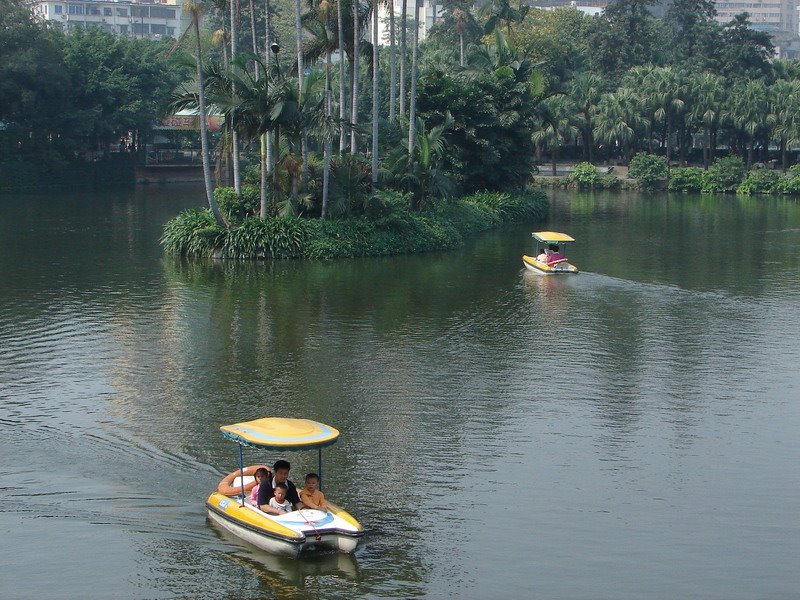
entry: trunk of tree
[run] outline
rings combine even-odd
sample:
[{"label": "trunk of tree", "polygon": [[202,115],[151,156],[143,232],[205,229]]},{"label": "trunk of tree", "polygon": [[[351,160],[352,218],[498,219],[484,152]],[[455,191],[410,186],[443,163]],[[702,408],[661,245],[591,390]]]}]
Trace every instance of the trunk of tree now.
[{"label": "trunk of tree", "polygon": [[711,134],[710,145],[710,151],[709,164],[713,164],[716,158],[717,137],[717,133],[718,125],[714,124],[710,129]]},{"label": "trunk of tree", "polygon": [[669,112],[667,112],[666,133],[665,139],[666,143],[665,148],[665,153],[667,165],[669,169],[669,165],[671,156],[671,146],[672,124],[672,120]]},{"label": "trunk of tree", "polygon": [[344,153],[346,149],[346,129],[345,125],[346,111],[346,100],[345,61],[345,49],[343,19],[342,0],[337,0],[338,43],[339,59],[339,115],[340,123],[339,152],[340,155]]},{"label": "trunk of tree", "polygon": [[[255,19],[255,11],[254,0],[249,0],[250,22],[251,27],[252,47],[253,56],[257,56],[258,52],[257,47],[256,24]],[[258,62],[254,62],[254,72],[257,79],[259,75],[259,67]]]},{"label": "trunk of tree", "polygon": [[704,170],[707,170],[709,163],[710,156],[711,134],[711,128],[707,126],[704,138],[703,147],[703,166]]},{"label": "trunk of tree", "polygon": [[[323,183],[322,198],[321,219],[326,219],[328,211],[329,185],[330,175],[330,163],[332,151],[332,141],[330,135],[325,135],[323,150]],[[326,53],[325,72],[325,112],[326,116],[330,117],[332,112],[331,83],[331,51],[329,47]]]},{"label": "trunk of tree", "polygon": [[193,17],[193,24],[195,31],[196,68],[197,74],[199,115],[200,119],[201,154],[203,173],[207,199],[210,209],[218,225],[222,226],[226,225],[219,211],[214,195],[211,173],[209,147],[204,85],[202,69],[202,54],[199,27],[199,16],[194,12]]},{"label": "trunk of tree", "polygon": [[782,138],[780,144],[781,164],[784,174],[787,170],[787,144],[786,139]]},{"label": "trunk of tree", "polygon": [[682,123],[679,130],[679,166],[684,166],[686,158],[686,130],[685,123]]},{"label": "trunk of tree", "polygon": [[436,5],[437,0],[431,0],[431,9],[432,7],[431,15],[432,19],[431,21],[432,27],[436,25],[437,18],[437,14]]},{"label": "trunk of tree", "polygon": [[554,143],[551,150],[552,168],[552,176],[555,177],[557,176],[557,166],[558,148],[558,144]]},{"label": "trunk of tree", "polygon": [[275,147],[274,160],[275,162],[272,173],[273,177],[272,186],[273,184],[271,202],[271,215],[274,216],[277,214],[277,203],[279,195],[279,181],[278,172],[280,149],[280,128],[277,124],[274,131],[275,141],[274,149]]},{"label": "trunk of tree", "polygon": [[372,32],[373,54],[373,82],[372,91],[373,95],[372,108],[372,138],[371,177],[373,191],[376,186],[378,181],[378,160],[379,138],[379,58],[378,31],[378,7],[377,0],[372,0]]},{"label": "trunk of tree", "polygon": [[460,59],[459,63],[461,67],[464,67],[465,61],[465,41],[463,31],[459,33],[459,41]]},{"label": "trunk of tree", "polygon": [[[270,0],[266,0],[265,7],[265,65],[267,69],[267,76],[269,76],[269,68],[271,64],[271,54],[272,54],[270,46],[271,42],[271,7]],[[267,169],[270,170],[273,168],[273,157],[272,138],[269,134],[265,136],[266,142],[266,159]]]},{"label": "trunk of tree", "polygon": [[390,53],[389,57],[390,67],[390,78],[389,117],[389,121],[393,123],[396,116],[396,102],[397,80],[396,50],[395,33],[395,15],[394,0],[389,0],[389,26],[390,34],[389,38],[390,44]]},{"label": "trunk of tree", "polygon": [[[304,79],[304,67],[302,41],[302,13],[301,0],[295,0],[295,18],[298,80],[298,97],[302,99]],[[307,129],[303,128],[301,135],[301,174],[303,186],[307,185],[308,171],[308,140]]]},{"label": "trunk of tree", "polygon": [[[237,195],[241,193],[240,162],[239,155],[239,142],[238,133],[236,129],[236,123],[235,116],[231,113],[231,150],[233,170],[234,188]],[[231,62],[235,61],[237,54],[237,45],[238,27],[237,23],[238,15],[238,0],[230,0],[231,34]],[[232,90],[235,95],[235,86],[232,86]]]},{"label": "trunk of tree", "polygon": [[358,119],[358,106],[359,64],[360,40],[361,34],[359,24],[359,0],[353,0],[353,55],[352,70],[351,109],[350,150],[351,155],[355,155],[358,151],[357,142],[356,126]]},{"label": "trunk of tree", "polygon": [[747,150],[746,169],[750,170],[749,169],[753,161],[753,155],[755,142],[753,139],[747,146]]},{"label": "trunk of tree", "polygon": [[399,114],[401,117],[405,116],[406,97],[405,90],[406,74],[405,70],[406,62],[407,36],[407,0],[402,0],[401,8],[402,14],[401,13],[400,68],[399,97]]},{"label": "trunk of tree", "polygon": [[418,74],[419,19],[419,4],[417,0],[414,0],[415,9],[414,14],[414,25],[411,68],[411,85],[409,105],[409,130],[408,137],[409,167],[409,175],[413,174],[416,137],[415,118],[416,120],[416,97]]},{"label": "trunk of tree", "polygon": [[269,136],[263,133],[260,139],[260,209],[259,214],[262,219],[266,219],[268,216],[267,192],[268,178],[268,159],[266,149],[267,141]]}]

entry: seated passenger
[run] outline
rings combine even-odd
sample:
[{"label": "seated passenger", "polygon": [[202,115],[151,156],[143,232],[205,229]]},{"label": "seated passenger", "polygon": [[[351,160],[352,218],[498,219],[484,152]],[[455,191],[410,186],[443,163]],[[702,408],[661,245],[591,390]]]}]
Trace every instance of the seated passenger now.
[{"label": "seated passenger", "polygon": [[542,249],[541,253],[536,257],[536,260],[543,263],[547,263],[548,259],[548,253],[547,249]]},{"label": "seated passenger", "polygon": [[315,473],[308,473],[305,478],[305,488],[300,493],[300,498],[305,507],[316,509],[327,512],[328,507],[325,501],[323,493],[317,489],[319,484],[319,476]]},{"label": "seated passenger", "polygon": [[558,245],[554,244],[550,244],[548,248],[550,250],[547,261],[548,264],[551,264],[560,260],[563,260],[565,257],[560,253]]},{"label": "seated passenger", "polygon": [[251,491],[249,499],[252,505],[257,505],[258,494],[259,488],[261,483],[269,477],[269,470],[265,468],[261,467],[255,471],[254,476],[256,484]]},{"label": "seated passenger", "polygon": [[291,467],[289,462],[284,460],[277,460],[273,466],[273,475],[269,476],[260,484],[257,499],[257,504],[259,509],[270,514],[283,514],[276,511],[269,503],[278,484],[282,484],[286,486],[287,490],[285,496],[287,500],[293,504],[296,510],[303,508],[295,486],[292,482],[288,480],[288,475]]},{"label": "seated passenger", "polygon": [[287,486],[283,483],[277,483],[274,488],[274,495],[270,499],[268,505],[276,512],[272,514],[285,514],[293,510],[292,503],[286,498],[287,490]]}]

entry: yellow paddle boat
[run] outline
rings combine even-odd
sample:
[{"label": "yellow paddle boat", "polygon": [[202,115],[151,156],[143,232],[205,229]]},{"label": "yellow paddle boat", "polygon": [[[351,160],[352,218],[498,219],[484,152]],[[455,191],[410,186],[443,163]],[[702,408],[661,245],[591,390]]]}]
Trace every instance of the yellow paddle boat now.
[{"label": "yellow paddle boat", "polygon": [[532,232],[532,236],[536,242],[536,256],[522,255],[524,265],[527,269],[540,275],[573,274],[578,273],[578,269],[570,263],[561,251],[562,245],[576,241],[572,237],[564,233],[548,231]]},{"label": "yellow paddle boat", "polygon": [[243,463],[243,446],[276,451],[318,449],[318,472],[322,488],[322,448],[336,442],[340,431],[313,420],[270,417],[220,427],[222,434],[239,445],[239,470],[225,477],[206,502],[209,518],[217,525],[241,539],[267,552],[296,557],[303,551],[314,548],[333,549],[351,554],[364,536],[364,529],[349,513],[326,499],[328,510],[302,509],[279,515],[267,514],[249,502],[248,495],[254,484],[253,474],[258,465],[245,467]]}]

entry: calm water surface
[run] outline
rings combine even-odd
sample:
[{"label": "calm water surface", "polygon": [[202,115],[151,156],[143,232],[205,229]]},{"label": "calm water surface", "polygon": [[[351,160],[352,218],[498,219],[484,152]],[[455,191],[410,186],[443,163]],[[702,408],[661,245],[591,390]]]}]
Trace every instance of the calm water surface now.
[{"label": "calm water surface", "polygon": [[[568,231],[580,241],[567,253],[584,272],[573,278],[543,278],[523,272],[519,254],[530,250],[531,223],[486,235],[459,253],[327,263],[234,264],[194,263],[164,258],[156,241],[167,218],[203,199],[197,188],[143,188],[129,193],[0,197],[0,536],[0,598],[350,598],[356,597],[789,599],[800,597],[800,208],[795,200],[556,194],[547,228]],[[218,425],[268,415],[307,416],[341,428],[341,442],[326,451],[326,493],[353,511],[369,530],[367,544],[353,557],[327,555],[296,561],[270,557],[223,535],[206,521],[204,499],[236,462],[236,448],[218,434]],[[315,453],[290,455],[296,480],[315,465]],[[248,463],[279,458],[248,451]]]}]

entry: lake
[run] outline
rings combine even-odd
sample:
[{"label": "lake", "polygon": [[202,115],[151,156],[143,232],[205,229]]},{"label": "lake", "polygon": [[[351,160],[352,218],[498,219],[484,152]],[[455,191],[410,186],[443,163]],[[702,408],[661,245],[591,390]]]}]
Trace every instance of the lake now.
[{"label": "lake", "polygon": [[[800,205],[792,199],[554,192],[549,222],[508,227],[477,238],[457,253],[328,262],[239,263],[182,260],[164,256],[157,242],[166,219],[204,200],[200,188],[176,186],[81,194],[0,196],[0,528],[3,538],[0,598],[439,598],[780,599],[800,596]],[[204,502],[221,477],[237,465],[237,448],[219,434],[219,425],[270,415],[308,417],[341,429],[340,442],[325,450],[325,494],[350,510],[368,529],[366,541],[353,557],[327,554],[295,561],[266,555],[225,535],[207,521]],[[576,276],[543,277],[524,271],[519,255],[533,250],[531,230],[567,231],[577,239],[566,254],[583,272]],[[316,452],[287,454],[295,482],[316,467]],[[245,463],[272,462],[281,456],[245,450]]]}]

